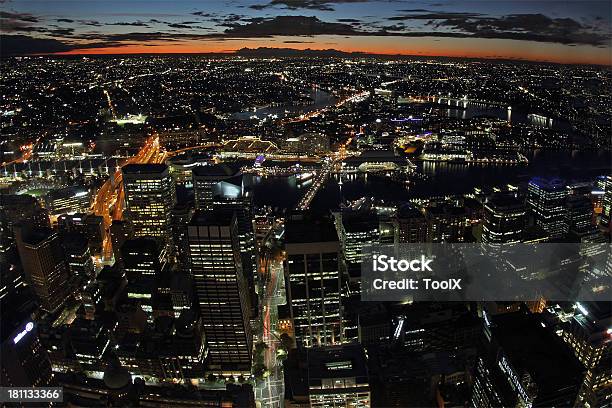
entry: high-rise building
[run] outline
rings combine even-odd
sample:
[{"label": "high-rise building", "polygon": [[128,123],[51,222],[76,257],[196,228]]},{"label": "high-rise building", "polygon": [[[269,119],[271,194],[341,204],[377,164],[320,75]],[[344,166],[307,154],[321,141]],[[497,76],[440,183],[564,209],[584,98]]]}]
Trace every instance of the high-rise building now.
[{"label": "high-rise building", "polygon": [[252,211],[253,205],[253,197],[248,190],[245,189],[243,176],[236,176],[219,182],[213,188],[213,202],[212,206],[214,210],[228,211],[232,211],[236,214],[241,258],[243,274],[247,280],[247,285],[249,289],[249,302],[254,311],[256,308],[256,295],[254,289],[257,276],[256,271],[255,240]]},{"label": "high-rise building", "polygon": [[524,203],[520,200],[512,196],[495,196],[488,198],[484,204],[484,214],[482,238],[483,243],[495,244],[516,243],[521,242],[526,221],[526,211]]},{"label": "high-rise building", "polygon": [[[52,374],[49,356],[40,341],[38,324],[31,317],[36,310],[37,305],[29,286],[20,285],[6,291],[0,291],[0,383],[4,387],[42,387],[52,385]],[[4,276],[4,272],[0,271],[0,278],[3,288],[12,283],[7,281],[10,276]]]},{"label": "high-rise building", "polygon": [[602,185],[604,193],[603,196],[602,204],[601,225],[609,229],[612,218],[612,176],[608,175],[602,181]]},{"label": "high-rise building", "polygon": [[149,238],[135,238],[125,242],[121,248],[121,253],[122,263],[128,283],[127,286],[127,292],[128,298],[140,305],[147,315],[147,319],[151,324],[154,319],[154,299],[158,286],[158,282],[163,279],[162,274],[166,273],[166,256],[165,252],[166,246],[160,244],[160,241]]},{"label": "high-rise building", "polygon": [[121,262],[121,248],[124,243],[129,239],[133,238],[133,230],[131,222],[128,220],[113,220],[110,229],[110,233],[112,245],[113,253],[116,261]]},{"label": "high-rise building", "polygon": [[584,377],[584,370],[578,360],[562,342],[560,338],[543,325],[539,315],[522,310],[512,313],[505,313],[494,316],[490,316],[485,319],[484,334],[487,340],[485,348],[477,361],[471,402],[470,406],[481,407],[511,406],[532,407],[574,406]]},{"label": "high-rise building", "polygon": [[396,242],[401,243],[417,243],[426,242],[427,234],[427,222],[422,212],[410,204],[405,204],[399,208],[393,221],[395,226]]},{"label": "high-rise building", "polygon": [[341,247],[344,258],[347,263],[361,263],[362,249],[367,245],[378,244],[380,239],[380,229],[378,217],[376,213],[372,211],[351,211],[341,212],[338,228],[341,241]]},{"label": "high-rise building", "polygon": [[295,339],[298,347],[306,347],[330,345],[341,342],[341,285],[339,269],[340,246],[337,233],[331,220],[321,219],[314,220],[293,218],[287,221],[285,231],[285,248],[287,259],[284,267],[287,282],[288,302],[295,332]]},{"label": "high-rise building", "polygon": [[536,225],[540,226],[553,239],[559,238],[563,236],[565,232],[565,200],[568,194],[565,182],[559,179],[554,179],[548,180],[540,178],[533,178],[528,185],[528,191],[527,202],[531,211],[535,217]]},{"label": "high-rise building", "polygon": [[571,195],[573,196],[568,196],[565,202],[566,211],[565,216],[565,231],[569,232],[580,233],[592,230],[593,226],[592,220],[593,218],[593,209],[591,201],[588,197],[580,195]]},{"label": "high-rise building", "polygon": [[572,350],[587,370],[582,387],[579,394],[579,406],[601,407],[610,406],[612,402],[612,368],[610,364],[612,357],[612,308],[608,302],[582,302],[574,305],[574,316],[560,326],[562,337]]},{"label": "high-rise building", "polygon": [[192,168],[192,176],[195,198],[195,205],[197,209],[209,210],[213,209],[213,205],[214,189],[217,184],[222,181],[237,175],[237,171],[226,164],[220,164],[218,165],[210,165],[196,166]]},{"label": "high-rise building", "polygon": [[464,241],[466,228],[467,214],[465,208],[447,204],[443,204],[436,206],[427,208],[425,214],[428,225],[428,235],[427,242],[439,243],[444,242],[448,242],[455,243]]},{"label": "high-rise building", "polygon": [[234,212],[221,210],[207,211],[197,210],[188,226],[188,233],[190,268],[194,280],[196,302],[200,312],[209,350],[209,369],[213,371],[230,372],[250,372],[252,355],[252,338],[249,320],[248,290],[242,269],[237,216]]},{"label": "high-rise building", "polygon": [[21,225],[16,228],[17,245],[26,280],[33,288],[42,309],[48,312],[55,312],[64,304],[70,291],[68,280],[68,272],[58,233],[48,228],[33,228]]},{"label": "high-rise building", "polygon": [[179,203],[172,209],[172,227],[174,250],[175,257],[178,264],[183,268],[188,268],[188,253],[187,230],[187,226],[193,214],[193,207],[186,203]]},{"label": "high-rise building", "polygon": [[36,323],[27,317],[17,321],[10,319],[3,313],[2,319],[1,352],[0,379],[3,387],[40,387],[51,386],[53,379],[51,363],[47,352],[41,344]]},{"label": "high-rise building", "polygon": [[67,233],[69,234],[64,234],[61,240],[67,265],[71,276],[77,279],[80,287],[95,277],[95,273],[87,238],[81,234],[77,233]]},{"label": "high-rise building", "polygon": [[176,195],[174,182],[169,173],[168,167],[164,164],[128,164],[122,168],[126,208],[127,214],[132,223],[134,230],[134,235],[138,237],[156,237],[171,242],[172,229],[172,216],[171,212],[176,203]]},{"label": "high-rise building", "polygon": [[315,408],[339,407],[369,408],[371,404],[371,399],[366,357],[362,346],[356,344],[311,349],[307,351],[308,371],[308,390],[310,407]]},{"label": "high-rise building", "polygon": [[13,227],[20,222],[30,226],[49,227],[49,219],[47,211],[41,207],[37,200],[33,196],[24,195],[0,194],[0,271],[9,267],[16,256],[16,248]]},{"label": "high-rise building", "polygon": [[46,206],[49,210],[50,215],[55,218],[62,214],[85,212],[89,210],[91,198],[90,193],[87,188],[76,186],[52,190],[48,192],[45,198]]}]

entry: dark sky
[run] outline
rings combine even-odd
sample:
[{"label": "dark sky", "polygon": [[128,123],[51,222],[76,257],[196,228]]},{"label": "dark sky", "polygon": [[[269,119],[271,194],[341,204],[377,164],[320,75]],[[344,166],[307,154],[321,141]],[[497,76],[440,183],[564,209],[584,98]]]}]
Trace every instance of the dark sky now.
[{"label": "dark sky", "polygon": [[0,0],[1,36],[1,50],[4,55],[67,53],[71,54],[229,52],[245,47],[332,49],[388,54],[459,56],[537,60],[561,62],[611,64],[610,27],[611,1],[481,1],[317,0],[162,1],[158,0],[103,1],[89,0],[60,1]]}]

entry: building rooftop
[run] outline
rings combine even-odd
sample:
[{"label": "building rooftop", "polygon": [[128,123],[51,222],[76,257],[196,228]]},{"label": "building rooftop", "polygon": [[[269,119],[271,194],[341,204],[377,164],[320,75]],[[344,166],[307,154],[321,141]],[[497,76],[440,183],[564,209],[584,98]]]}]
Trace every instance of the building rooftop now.
[{"label": "building rooftop", "polygon": [[298,217],[287,219],[285,227],[285,241],[287,244],[298,243],[325,242],[338,242],[338,237],[337,232],[333,223],[330,219],[323,217],[316,217],[299,218]]},{"label": "building rooftop", "polygon": [[338,378],[357,377],[363,379],[357,383],[367,382],[368,373],[367,368],[367,363],[363,347],[357,343],[348,345],[313,348],[308,351],[308,362],[310,382],[312,385],[313,379]]},{"label": "building rooftop", "polygon": [[240,171],[236,168],[227,164],[217,164],[213,165],[200,165],[192,167],[192,174],[197,177],[231,177],[237,174]]},{"label": "building rooftop", "polygon": [[493,336],[499,344],[514,370],[521,376],[525,372],[529,374],[538,387],[538,397],[543,398],[554,395],[564,389],[578,386],[583,380],[583,367],[571,351],[550,329],[543,326],[537,316],[522,310],[517,312],[497,315],[493,317],[493,325],[491,329]]},{"label": "building rooftop", "polygon": [[193,215],[188,225],[195,226],[210,226],[214,225],[223,226],[227,226],[231,225],[232,220],[234,216],[234,212],[230,210],[217,209],[213,210],[196,210]]},{"label": "building rooftop", "polygon": [[149,174],[162,173],[169,170],[167,164],[127,164],[121,168],[122,174]]},{"label": "building rooftop", "polygon": [[564,190],[566,187],[566,181],[558,178],[549,179],[537,177],[533,178],[529,181],[529,184],[534,185],[542,189],[551,191]]}]

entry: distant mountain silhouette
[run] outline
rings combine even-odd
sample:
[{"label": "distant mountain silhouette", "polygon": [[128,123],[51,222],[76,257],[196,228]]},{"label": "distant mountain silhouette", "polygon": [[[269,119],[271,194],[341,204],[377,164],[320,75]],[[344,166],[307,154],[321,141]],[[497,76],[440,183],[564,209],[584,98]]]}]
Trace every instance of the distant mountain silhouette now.
[{"label": "distant mountain silhouette", "polygon": [[309,49],[302,50],[290,48],[280,48],[261,47],[257,48],[244,48],[234,51],[235,55],[250,57],[361,57],[370,55],[375,56],[378,54],[370,54],[362,52],[348,52],[332,49],[319,50]]}]

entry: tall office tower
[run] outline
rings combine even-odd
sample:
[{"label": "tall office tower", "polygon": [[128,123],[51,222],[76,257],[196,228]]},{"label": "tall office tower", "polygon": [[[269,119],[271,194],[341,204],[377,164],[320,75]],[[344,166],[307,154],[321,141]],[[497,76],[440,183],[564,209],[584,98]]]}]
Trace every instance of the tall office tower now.
[{"label": "tall office tower", "polygon": [[553,239],[559,238],[563,236],[565,232],[565,200],[567,196],[567,191],[565,181],[558,179],[549,180],[538,178],[533,178],[528,185],[528,191],[527,202],[535,217],[536,225],[540,226]]},{"label": "tall office tower", "polygon": [[254,231],[252,210],[253,206],[253,197],[248,190],[245,189],[243,177],[239,175],[219,182],[213,187],[213,210],[232,211],[236,214],[241,258],[243,273],[247,279],[251,306],[256,311],[256,303],[255,282],[257,277],[256,264],[255,237]]},{"label": "tall office tower", "polygon": [[612,308],[608,302],[583,302],[575,304],[574,316],[560,325],[561,335],[563,339],[571,348],[576,356],[587,370],[579,396],[579,406],[603,407],[612,405],[612,368],[610,364],[612,357]]},{"label": "tall office tower", "polygon": [[312,349],[307,351],[308,371],[308,391],[311,408],[339,407],[369,408],[371,404],[371,398],[367,365],[367,360],[362,346],[357,344]]},{"label": "tall office tower", "polygon": [[195,285],[195,294],[208,344],[210,361],[209,368],[214,371],[229,372],[250,372],[251,368],[252,337],[249,321],[249,310],[246,281],[242,270],[238,232],[237,218],[233,212],[217,210],[211,211],[197,210],[188,226],[188,234],[190,266]]},{"label": "tall office tower", "polygon": [[2,363],[0,367],[0,380],[3,387],[40,387],[51,386],[53,381],[52,366],[47,352],[40,342],[37,325],[28,316],[15,313],[15,302],[8,307],[3,307],[0,335],[1,340],[0,355]]},{"label": "tall office tower", "polygon": [[172,227],[174,250],[175,257],[179,265],[183,268],[188,268],[188,253],[187,230],[187,226],[192,216],[194,211],[191,205],[182,203],[178,203],[172,210]]},{"label": "tall office tower", "polygon": [[295,217],[287,221],[285,231],[285,250],[287,255],[284,268],[287,282],[288,302],[295,333],[295,339],[298,347],[306,347],[330,345],[340,342],[342,321],[340,297],[341,285],[339,270],[339,255],[340,247],[337,233],[331,220],[321,219],[302,219]]},{"label": "tall office tower", "polygon": [[77,279],[80,287],[84,285],[95,277],[95,273],[94,266],[92,261],[87,239],[84,235],[77,233],[68,233],[63,235],[61,240],[64,251],[65,258],[71,277]]},{"label": "tall office tower", "polygon": [[593,209],[590,198],[579,195],[571,195],[573,196],[568,196],[565,202],[566,211],[565,216],[565,231],[579,233],[586,231],[591,230],[593,226],[592,221]]},{"label": "tall office tower", "polygon": [[228,179],[237,175],[237,171],[231,167],[225,164],[221,164],[217,165],[206,165],[193,167],[192,172],[192,176],[195,198],[195,205],[197,209],[208,210],[213,209],[213,205],[214,187],[221,181]]},{"label": "tall office tower", "polygon": [[33,288],[42,309],[48,312],[55,312],[64,304],[70,291],[68,281],[69,277],[58,233],[48,228],[32,228],[21,225],[15,228],[17,245],[26,280]]},{"label": "tall office tower", "polygon": [[176,196],[174,182],[169,174],[168,167],[164,164],[129,164],[122,168],[126,207],[127,214],[132,223],[134,230],[134,235],[138,237],[152,237],[161,238],[171,243],[172,227],[172,210],[176,203]]},{"label": "tall office tower", "polygon": [[132,223],[128,220],[113,220],[110,229],[110,233],[113,251],[114,256],[116,261],[121,262],[121,248],[126,241],[134,237]]},{"label": "tall office tower", "polygon": [[94,253],[99,253],[103,250],[103,246],[105,234],[105,230],[104,219],[102,216],[98,216],[94,214],[90,214],[85,217],[83,221],[85,225],[86,234],[89,242],[90,250]]},{"label": "tall office tower", "polygon": [[22,222],[25,224],[40,227],[49,227],[49,219],[47,211],[41,207],[37,200],[33,196],[25,195],[0,194],[0,271],[5,268],[9,268],[17,254],[16,249],[13,227],[17,224]]},{"label": "tall office tower", "polygon": [[147,319],[151,324],[154,319],[154,299],[159,281],[166,270],[166,261],[165,246],[155,239],[147,238],[137,238],[126,241],[121,248],[121,255],[123,268],[128,281],[127,288],[128,298],[139,304],[147,315]]},{"label": "tall office tower", "polygon": [[508,195],[495,195],[487,199],[484,204],[484,213],[482,237],[482,242],[489,244],[497,244],[516,243],[521,242],[526,222],[526,210],[523,201]]},{"label": "tall office tower", "polygon": [[467,218],[467,213],[465,208],[447,204],[443,204],[435,207],[430,207],[426,209],[426,217],[428,225],[428,236],[427,241],[436,243],[445,242],[455,243],[464,241]]},{"label": "tall office tower", "polygon": [[376,213],[372,211],[355,211],[349,210],[341,213],[339,222],[337,227],[341,241],[341,245],[343,256],[346,262],[350,264],[361,264],[362,248],[367,245],[379,244],[380,234],[379,221]]},{"label": "tall office tower", "polygon": [[569,196],[566,200],[566,210],[565,219],[566,229],[568,233],[568,240],[572,242],[579,242],[583,244],[582,250],[586,255],[593,256],[606,250],[606,245],[592,245],[595,244],[603,244],[608,241],[601,230],[594,223],[593,217],[594,213],[591,198],[584,196]]},{"label": "tall office tower", "polygon": [[609,229],[612,219],[612,176],[608,175],[601,183],[604,191],[602,206],[601,225]]},{"label": "tall office tower", "polygon": [[395,242],[402,243],[419,243],[426,242],[427,234],[427,222],[422,212],[410,204],[406,204],[398,208],[395,219],[393,221],[395,228],[396,237]]},{"label": "tall office tower", "polygon": [[584,377],[584,368],[558,336],[543,325],[539,315],[521,310],[517,312],[501,314],[489,317],[483,327],[487,340],[486,347],[478,358],[470,406],[481,407],[535,407],[574,406]]}]

